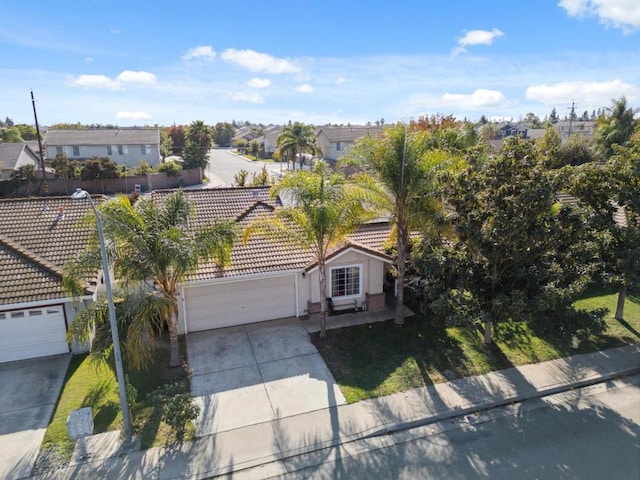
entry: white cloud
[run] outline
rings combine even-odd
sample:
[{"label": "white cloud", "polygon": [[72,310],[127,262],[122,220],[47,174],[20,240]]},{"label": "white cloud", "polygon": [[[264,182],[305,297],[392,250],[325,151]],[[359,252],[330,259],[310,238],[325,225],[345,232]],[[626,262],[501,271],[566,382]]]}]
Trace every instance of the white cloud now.
[{"label": "white cloud", "polygon": [[499,106],[504,104],[506,100],[502,92],[496,90],[478,89],[470,94],[462,94],[446,93],[441,96],[442,105],[451,108],[455,108],[473,110]]},{"label": "white cloud", "polygon": [[268,79],[257,78],[253,78],[247,82],[247,86],[254,88],[266,88],[270,86],[272,82]]},{"label": "white cloud", "polygon": [[301,85],[295,88],[295,91],[302,93],[312,93],[314,90],[313,86],[312,86],[308,84],[303,84],[305,85]]},{"label": "white cloud", "polygon": [[230,99],[244,102],[256,104],[260,104],[264,103],[264,99],[261,95],[252,93],[237,92],[233,92],[227,95]]},{"label": "white cloud", "polygon": [[640,98],[640,87],[617,79],[616,80],[601,82],[586,82],[582,81],[566,82],[562,82],[549,85],[546,84],[531,86],[526,89],[526,98],[547,105],[565,104],[574,100],[581,105],[598,106],[609,104],[611,99],[625,95],[629,101],[633,101]]},{"label": "white cloud", "polygon": [[121,89],[121,84],[118,82],[104,75],[80,75],[75,78],[72,78],[68,83],[70,86],[79,87],[87,89],[98,89],[117,90]]},{"label": "white cloud", "polygon": [[597,16],[603,24],[617,28],[621,28],[625,33],[640,27],[640,3],[636,0],[561,0],[558,4],[561,8],[564,8],[569,16],[579,17],[588,16]]},{"label": "white cloud", "polygon": [[181,59],[186,61],[190,60],[194,60],[213,61],[217,54],[211,46],[198,46],[189,49],[185,54],[181,56]]},{"label": "white cloud", "polygon": [[153,118],[145,112],[129,112],[123,111],[116,113],[116,119],[121,120],[147,120]]},{"label": "white cloud", "polygon": [[338,85],[346,83],[347,79],[343,76],[339,76],[335,78],[335,84]]},{"label": "white cloud", "polygon": [[452,51],[456,54],[467,52],[466,47],[480,44],[485,45],[491,45],[495,39],[501,37],[505,34],[497,28],[493,28],[491,31],[483,30],[476,30],[466,31],[465,35],[458,39],[458,46]]},{"label": "white cloud", "polygon": [[155,84],[157,80],[156,76],[152,73],[141,71],[122,71],[114,80],[104,75],[80,75],[67,81],[69,86],[91,89],[121,90],[125,84],[141,84],[148,85]]},{"label": "white cloud", "polygon": [[255,72],[261,71],[274,74],[289,73],[299,73],[303,69],[286,59],[282,59],[274,57],[268,54],[258,52],[251,50],[245,50],[227,49],[221,54],[221,58],[226,61],[240,66]]},{"label": "white cloud", "polygon": [[92,63],[94,60],[94,58],[92,57],[85,57],[85,62],[90,63]]},{"label": "white cloud", "polygon": [[152,84],[157,83],[157,77],[153,74],[148,72],[140,71],[131,71],[125,70],[116,77],[116,81],[122,83]]}]

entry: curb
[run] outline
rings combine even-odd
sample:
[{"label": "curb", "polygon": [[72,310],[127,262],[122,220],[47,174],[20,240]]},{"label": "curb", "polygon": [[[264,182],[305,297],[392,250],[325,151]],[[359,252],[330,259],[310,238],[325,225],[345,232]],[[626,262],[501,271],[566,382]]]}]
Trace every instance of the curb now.
[{"label": "curb", "polygon": [[474,404],[456,411],[446,410],[431,416],[409,421],[392,423],[387,425],[382,429],[369,435],[364,438],[386,435],[408,430],[419,427],[425,426],[445,420],[453,419],[480,412],[510,405],[528,400],[545,397],[610,381],[615,379],[640,373],[640,366],[633,366],[593,377],[576,381],[568,384],[561,384],[550,387],[537,390],[532,393],[523,393],[485,402]]}]

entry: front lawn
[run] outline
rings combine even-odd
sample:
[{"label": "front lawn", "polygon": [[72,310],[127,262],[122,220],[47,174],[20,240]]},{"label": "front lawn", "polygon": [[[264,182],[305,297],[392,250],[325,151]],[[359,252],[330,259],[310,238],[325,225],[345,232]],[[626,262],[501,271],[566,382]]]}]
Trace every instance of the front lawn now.
[{"label": "front lawn", "polygon": [[617,296],[615,292],[601,288],[594,288],[575,303],[582,308],[604,307],[610,309],[607,318],[608,330],[602,335],[583,342],[578,350],[571,349],[567,342],[537,337],[527,325],[515,323],[499,324],[494,332],[494,345],[488,348],[484,346],[482,331],[473,328],[455,327],[443,328],[420,316],[408,318],[404,327],[398,328],[390,321],[328,331],[327,339],[320,339],[318,335],[312,335],[312,340],[332,372],[348,402],[354,402],[445,381],[447,377],[477,375],[500,369],[559,358],[576,353],[584,353],[640,341],[640,296],[628,294],[625,312],[626,322],[619,322],[613,318]]},{"label": "front lawn", "polygon": [[[92,362],[88,355],[76,355],[71,360],[57,405],[45,435],[41,449],[44,454],[61,462],[68,461],[76,443],[67,436],[66,420],[70,411],[83,407],[92,407],[94,420],[94,433],[101,433],[113,430],[122,430],[122,421],[117,382],[114,374],[110,369]],[[154,365],[147,371],[127,373],[129,381],[137,391],[137,405],[130,404],[133,420],[134,435],[140,438],[143,449],[173,442],[173,434],[165,424],[154,413],[154,405],[146,400],[148,395],[160,385],[187,379],[186,373],[180,368],[172,369],[168,367],[170,354],[167,340],[164,336],[158,340],[159,347],[155,353]],[[181,354],[186,354],[185,342],[181,341]]]}]

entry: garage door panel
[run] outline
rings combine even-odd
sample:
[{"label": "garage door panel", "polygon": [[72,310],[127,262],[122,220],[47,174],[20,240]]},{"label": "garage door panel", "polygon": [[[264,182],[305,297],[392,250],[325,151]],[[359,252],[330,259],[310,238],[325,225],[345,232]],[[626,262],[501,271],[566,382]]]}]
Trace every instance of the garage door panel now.
[{"label": "garage door panel", "polygon": [[295,288],[293,276],[288,276],[226,283],[197,287],[188,287],[185,291],[188,331],[196,331],[244,324],[286,317],[295,315]]},{"label": "garage door panel", "polygon": [[63,309],[60,305],[59,306],[20,310],[0,313],[0,330],[2,334],[0,338],[0,362],[14,361],[56,354],[67,353],[69,349],[66,337],[66,328]]}]

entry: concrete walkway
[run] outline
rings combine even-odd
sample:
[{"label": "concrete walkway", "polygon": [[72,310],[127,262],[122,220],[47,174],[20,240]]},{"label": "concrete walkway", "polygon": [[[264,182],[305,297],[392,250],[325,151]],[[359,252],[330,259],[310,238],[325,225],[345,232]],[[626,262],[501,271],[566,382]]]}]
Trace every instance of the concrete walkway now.
[{"label": "concrete walkway", "polygon": [[631,345],[594,353],[577,355],[561,359],[494,372],[481,376],[456,379],[448,382],[353,404],[340,405],[244,426],[207,436],[175,448],[157,448],[125,454],[118,457],[99,460],[93,456],[88,463],[78,463],[48,474],[42,478],[208,478],[233,472],[233,478],[267,478],[295,471],[327,461],[327,447],[340,446],[347,455],[394,444],[401,436],[399,432],[406,431],[412,435],[428,435],[428,425],[438,421],[524,400],[553,394],[640,371],[640,345]]}]

